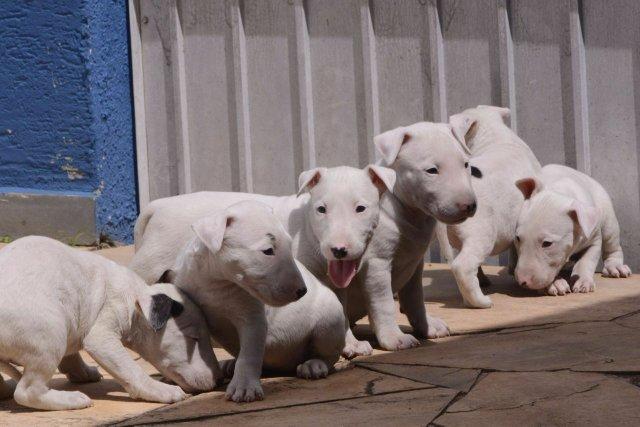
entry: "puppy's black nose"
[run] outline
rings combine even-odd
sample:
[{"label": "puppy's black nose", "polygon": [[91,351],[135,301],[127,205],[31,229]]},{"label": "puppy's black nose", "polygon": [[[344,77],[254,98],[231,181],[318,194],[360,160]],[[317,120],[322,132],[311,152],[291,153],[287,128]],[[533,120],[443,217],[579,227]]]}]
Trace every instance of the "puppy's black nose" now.
[{"label": "puppy's black nose", "polygon": [[307,292],[307,288],[306,287],[304,288],[300,288],[297,290],[296,291],[296,295],[297,299],[299,299],[303,297]]},{"label": "puppy's black nose", "polygon": [[348,253],[346,248],[344,247],[332,247],[331,250],[333,254],[336,259],[341,259],[347,256]]}]

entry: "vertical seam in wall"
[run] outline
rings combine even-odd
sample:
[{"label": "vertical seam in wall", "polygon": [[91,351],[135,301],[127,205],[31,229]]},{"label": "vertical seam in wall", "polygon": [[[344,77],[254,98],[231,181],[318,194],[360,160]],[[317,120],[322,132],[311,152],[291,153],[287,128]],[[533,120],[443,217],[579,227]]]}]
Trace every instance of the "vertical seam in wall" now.
[{"label": "vertical seam in wall", "polygon": [[[294,21],[295,29],[297,78],[298,82],[298,104],[300,119],[300,138],[302,154],[302,169],[307,170],[316,166],[316,158],[313,107],[313,100],[309,33],[306,15],[306,11],[303,0],[296,0],[294,6]],[[297,170],[298,175],[303,170]],[[297,183],[297,174],[295,179]]]},{"label": "vertical seam in wall", "polygon": [[179,6],[179,0],[176,0],[173,5],[173,19],[175,38],[174,37],[175,48],[171,51],[175,52],[177,61],[177,68],[176,72],[177,82],[174,81],[174,89],[177,100],[177,108],[175,121],[179,128],[177,133],[179,140],[177,145],[178,153],[177,153],[179,185],[179,190],[180,194],[192,192],[192,184],[190,154],[189,125],[188,118],[188,107],[186,83],[186,75],[184,51],[184,38],[182,28],[182,21]]},{"label": "vertical seam in wall", "polygon": [[238,153],[239,183],[241,191],[253,192],[253,178],[251,144],[249,108],[248,83],[248,77],[245,33],[243,24],[243,20],[238,0],[231,0],[230,5],[231,26],[232,36],[233,60],[236,111],[237,115],[236,118]]},{"label": "vertical seam in wall", "polygon": [[146,127],[146,118],[144,94],[144,77],[142,63],[142,52],[140,12],[140,0],[128,0],[128,8],[130,51],[130,58],[132,70],[132,86],[135,133],[135,146],[137,178],[138,200],[138,207],[140,211],[150,202],[150,183],[148,159],[148,149]]},{"label": "vertical seam in wall", "polygon": [[515,77],[514,54],[511,25],[511,4],[510,0],[498,0],[498,19],[500,66],[501,100],[502,105],[507,107],[511,110],[510,119],[510,126],[513,131],[517,133],[517,111],[516,98]]},{"label": "vertical seam in wall", "polygon": [[581,0],[571,0],[570,15],[571,53],[573,103],[574,125],[576,160],[576,168],[581,171],[589,175],[591,174],[588,111],[587,84],[586,71],[586,53],[585,51],[583,26],[581,8]]},{"label": "vertical seam in wall", "polygon": [[427,6],[428,22],[429,45],[431,85],[433,86],[432,95],[433,121],[438,122],[448,121],[446,90],[445,61],[443,36],[440,21],[440,12],[438,4],[435,0],[430,0]]},{"label": "vertical seam in wall", "polygon": [[373,143],[374,136],[380,133],[379,108],[379,100],[375,35],[372,18],[372,6],[368,0],[360,0],[359,10],[360,35],[362,43],[362,59],[364,91],[365,123],[366,129],[364,141],[360,139],[359,143],[365,145],[360,149],[361,156],[360,162],[367,164],[375,161],[375,151]]}]

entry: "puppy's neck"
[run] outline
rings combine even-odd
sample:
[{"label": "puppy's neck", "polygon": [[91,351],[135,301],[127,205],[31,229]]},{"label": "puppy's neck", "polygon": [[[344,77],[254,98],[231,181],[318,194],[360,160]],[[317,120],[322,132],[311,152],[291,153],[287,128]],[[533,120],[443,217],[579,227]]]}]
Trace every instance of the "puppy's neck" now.
[{"label": "puppy's neck", "polygon": [[197,237],[193,237],[185,246],[181,251],[177,259],[173,269],[174,276],[173,280],[175,285],[189,292],[193,287],[203,283],[210,283],[214,285],[221,282],[233,282],[232,278],[228,276],[224,263],[219,255],[211,252]]}]

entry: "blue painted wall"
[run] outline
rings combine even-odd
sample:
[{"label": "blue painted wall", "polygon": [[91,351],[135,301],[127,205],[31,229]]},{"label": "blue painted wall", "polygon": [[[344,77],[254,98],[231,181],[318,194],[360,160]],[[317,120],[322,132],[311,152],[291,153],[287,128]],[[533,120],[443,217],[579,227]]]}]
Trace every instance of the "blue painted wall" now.
[{"label": "blue painted wall", "polygon": [[98,232],[114,240],[129,242],[137,213],[131,81],[126,0],[50,0],[28,1],[0,0],[0,166],[0,187],[18,187],[27,192],[34,190],[81,193],[95,198]]}]

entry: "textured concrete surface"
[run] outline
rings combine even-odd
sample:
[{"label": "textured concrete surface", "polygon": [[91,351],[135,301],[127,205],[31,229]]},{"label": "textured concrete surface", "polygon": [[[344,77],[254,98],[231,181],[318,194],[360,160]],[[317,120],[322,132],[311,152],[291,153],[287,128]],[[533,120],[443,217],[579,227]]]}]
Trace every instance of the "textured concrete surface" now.
[{"label": "textured concrete surface", "polygon": [[[127,4],[125,0],[106,1],[96,0],[65,0],[57,1],[1,2],[3,12],[0,16],[0,50],[3,56],[0,69],[0,187],[17,189],[22,193],[31,194],[34,190],[67,193],[84,193],[96,201],[81,214],[94,216],[92,235],[102,234],[114,241],[131,242],[133,226],[137,213],[132,101],[128,35]],[[58,236],[46,229],[31,226],[47,206],[18,205],[21,213],[1,216],[6,220],[27,221],[22,226],[28,232]],[[65,213],[70,229],[75,222],[74,210]],[[1,231],[15,238],[23,234],[7,229]]]},{"label": "textured concrete surface", "polygon": [[[309,381],[288,377],[264,378],[265,401],[236,405],[223,399],[223,389],[195,396],[173,406],[133,401],[107,374],[102,382],[86,385],[72,385],[58,375],[52,384],[57,388],[83,390],[94,400],[94,406],[84,410],[52,413],[22,409],[11,400],[0,402],[0,422],[7,424],[135,424],[180,423],[195,425],[356,425],[522,425],[637,425],[640,421],[640,349],[640,277],[623,280],[598,279],[596,293],[553,297],[542,297],[515,289],[497,266],[484,269],[495,284],[489,289],[495,306],[487,311],[461,308],[453,280],[445,265],[427,265],[424,282],[430,312],[443,318],[453,326],[454,336],[427,342],[415,349],[394,353],[376,349],[373,356],[338,362],[336,373],[324,380]],[[132,247],[118,247],[97,252],[124,265],[133,255]],[[362,338],[373,338],[366,320],[355,329]],[[216,347],[217,358],[226,359],[230,355]],[[155,369],[140,359],[148,373],[155,374]],[[407,323],[399,312],[398,318]]]}]

